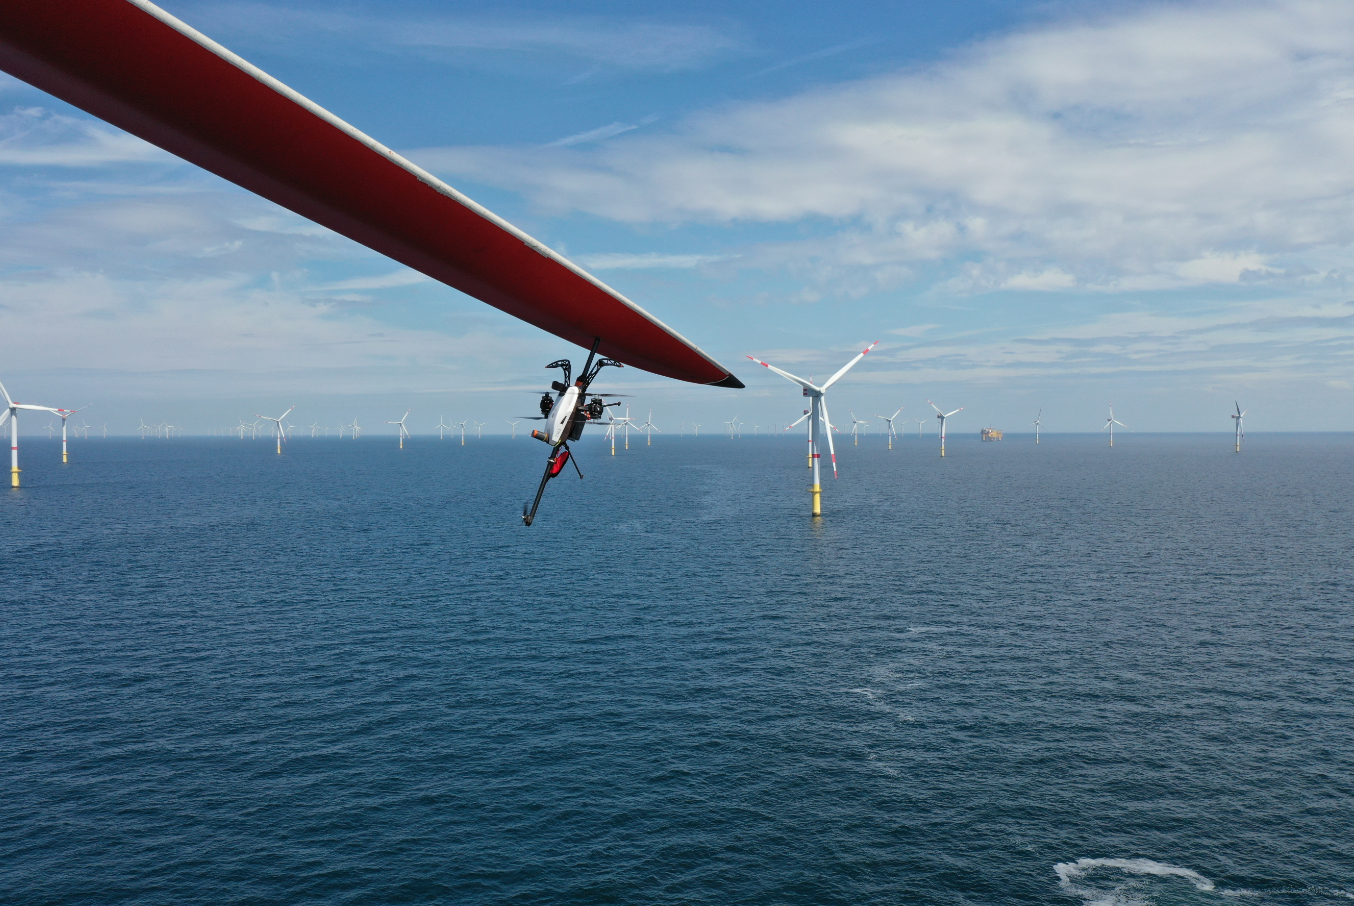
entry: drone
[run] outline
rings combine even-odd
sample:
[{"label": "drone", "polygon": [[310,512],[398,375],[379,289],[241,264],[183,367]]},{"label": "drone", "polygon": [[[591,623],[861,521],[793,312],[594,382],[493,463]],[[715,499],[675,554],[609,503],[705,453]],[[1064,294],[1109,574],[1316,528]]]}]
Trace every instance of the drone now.
[{"label": "drone", "polygon": [[605,402],[603,398],[617,395],[588,393],[590,387],[604,366],[624,367],[622,363],[605,357],[597,359],[595,354],[601,341],[599,337],[594,343],[577,380],[571,384],[572,364],[568,359],[559,359],[547,365],[547,369],[560,368],[563,373],[563,380],[552,381],[551,388],[554,394],[544,393],[540,400],[541,415],[522,417],[546,422],[546,431],[532,430],[530,436],[550,445],[551,449],[535,498],[529,507],[524,505],[522,518],[525,525],[530,526],[533,522],[547,483],[561,473],[571,460],[581,480],[583,475],[572,455],[568,442],[579,440],[587,423],[602,419],[607,408],[622,404]]}]

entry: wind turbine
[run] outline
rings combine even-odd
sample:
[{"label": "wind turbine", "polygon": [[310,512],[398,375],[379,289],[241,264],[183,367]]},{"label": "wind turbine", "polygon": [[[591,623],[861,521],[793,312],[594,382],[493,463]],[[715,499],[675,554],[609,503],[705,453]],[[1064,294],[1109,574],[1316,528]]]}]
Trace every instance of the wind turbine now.
[{"label": "wind turbine", "polygon": [[461,445],[464,446],[465,444],[465,431],[468,420],[464,420],[458,424],[452,427],[459,427],[461,432]]},{"label": "wind turbine", "polygon": [[320,429],[320,426],[318,422],[309,427],[312,432],[312,439],[316,438]]},{"label": "wind turbine", "polygon": [[387,421],[386,424],[398,425],[399,449],[403,449],[403,440],[408,436],[412,437],[405,426],[405,422],[410,412],[406,411],[405,415],[398,421]]},{"label": "wind turbine", "polygon": [[919,427],[919,438],[923,437],[923,427],[926,421],[922,419],[915,419]]},{"label": "wind turbine", "polygon": [[1040,432],[1042,409],[1040,409],[1037,414],[1036,419],[1033,423],[1036,428],[1036,444],[1040,443]]},{"label": "wind turbine", "polygon": [[1238,401],[1236,404],[1236,414],[1230,416],[1234,419],[1236,436],[1235,443],[1235,452],[1239,453],[1241,450],[1241,441],[1244,437],[1243,419],[1248,410],[1244,411],[1240,410]]},{"label": "wind turbine", "polygon": [[444,439],[444,431],[447,429],[451,429],[454,427],[452,426],[444,424],[444,418],[439,415],[439,425],[435,427],[439,430],[439,440]]},{"label": "wind turbine", "polygon": [[[89,406],[85,406],[80,409],[74,410],[69,410],[59,409],[53,410],[61,417],[62,449],[62,460],[63,464],[68,463],[67,446],[67,419],[76,412],[81,411]],[[79,430],[77,427],[77,436]]]},{"label": "wind turbine", "polygon": [[899,408],[892,417],[888,417],[880,415],[875,416],[887,422],[888,426],[888,449],[892,450],[892,442],[895,434],[894,427],[894,421],[903,410],[904,406]]},{"label": "wind turbine", "polygon": [[646,446],[651,446],[651,435],[652,431],[658,431],[662,433],[660,429],[653,425],[651,420],[652,416],[652,410],[649,410],[648,416],[644,424],[636,426],[636,429],[645,431],[648,439]]},{"label": "wind turbine", "polygon": [[0,393],[4,394],[6,405],[4,412],[0,414],[0,428],[7,418],[10,422],[11,432],[11,486],[16,489],[20,487],[20,470],[18,464],[18,431],[17,418],[19,410],[45,411],[55,414],[60,414],[61,410],[50,407],[15,403],[10,397],[4,385],[0,382]]},{"label": "wind turbine", "polygon": [[139,419],[140,423],[137,429],[141,435],[141,439],[144,440],[146,436],[146,431],[152,430],[152,426],[146,425],[144,422],[144,418]]},{"label": "wind turbine", "polygon": [[512,429],[512,434],[511,439],[515,439],[515,429],[517,425],[520,421],[520,419],[516,421],[508,421]]},{"label": "wind turbine", "polygon": [[[629,415],[629,405],[627,404],[625,416],[614,418],[608,423],[612,428],[613,432],[618,432],[624,429],[624,449],[628,451],[628,433],[631,428],[635,426],[633,420]],[[614,435],[613,433],[612,452],[614,456]]]},{"label": "wind turbine", "polygon": [[825,397],[826,391],[878,344],[876,340],[840,369],[821,386],[812,383],[751,356],[747,357],[802,387],[802,394],[811,398],[811,407],[808,413],[784,430],[789,430],[807,419],[813,476],[812,493],[812,517],[821,517],[821,503],[820,458],[818,441],[819,421],[828,426],[827,439],[835,478],[837,474],[834,448],[831,435],[831,424]]},{"label": "wind turbine", "polygon": [[1116,425],[1127,428],[1128,426],[1114,418],[1111,404],[1110,409],[1110,413],[1106,423],[1101,430],[1109,429],[1109,445],[1113,448],[1113,426]]},{"label": "wind turbine", "polygon": [[928,398],[928,402],[936,410],[938,419],[940,424],[939,432],[940,436],[940,454],[943,459],[945,455],[946,420],[964,409],[961,407],[948,413],[944,413],[932,402]]},{"label": "wind turbine", "polygon": [[693,423],[693,436],[698,438],[698,430],[700,426],[699,424]]},{"label": "wind turbine", "polygon": [[853,446],[858,446],[858,440],[860,433],[863,433],[861,426],[868,425],[868,422],[856,419],[852,410],[847,410],[852,418],[853,429],[851,433],[853,437]]},{"label": "wind turbine", "polygon": [[482,439],[482,431],[483,423],[475,421],[473,426],[476,431],[477,435],[477,439]]},{"label": "wind turbine", "polygon": [[277,435],[277,454],[281,455],[282,449],[282,443],[285,438],[285,426],[283,421],[288,414],[294,409],[293,405],[280,416],[275,418],[258,415],[259,419],[274,421],[276,425]]}]

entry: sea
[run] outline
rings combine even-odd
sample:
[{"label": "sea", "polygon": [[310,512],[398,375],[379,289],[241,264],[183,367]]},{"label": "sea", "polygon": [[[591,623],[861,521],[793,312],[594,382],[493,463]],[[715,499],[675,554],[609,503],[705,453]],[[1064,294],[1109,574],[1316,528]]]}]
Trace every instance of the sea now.
[{"label": "sea", "polygon": [[550,484],[533,527],[519,518],[540,477],[547,448],[531,439],[435,437],[292,438],[278,456],[271,438],[72,439],[69,465],[47,438],[22,438],[22,489],[0,493],[0,902],[8,904],[1088,904],[1349,904],[1354,892],[1354,434],[1252,434],[1236,455],[1231,434],[1062,435],[950,438],[942,460],[935,435],[838,443],[839,477],[824,476],[823,518],[811,519],[804,436],[681,436],[671,431],[617,445],[589,436],[576,444],[577,465]]}]

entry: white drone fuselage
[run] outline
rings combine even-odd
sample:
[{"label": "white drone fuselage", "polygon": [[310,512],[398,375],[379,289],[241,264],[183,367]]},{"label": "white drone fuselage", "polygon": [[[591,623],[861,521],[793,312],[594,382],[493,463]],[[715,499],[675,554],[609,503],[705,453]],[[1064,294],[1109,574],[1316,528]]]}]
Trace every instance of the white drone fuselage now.
[{"label": "white drone fuselage", "polygon": [[548,442],[553,446],[559,446],[567,440],[571,431],[574,418],[582,393],[581,389],[575,384],[568,387],[558,395],[547,417]]}]

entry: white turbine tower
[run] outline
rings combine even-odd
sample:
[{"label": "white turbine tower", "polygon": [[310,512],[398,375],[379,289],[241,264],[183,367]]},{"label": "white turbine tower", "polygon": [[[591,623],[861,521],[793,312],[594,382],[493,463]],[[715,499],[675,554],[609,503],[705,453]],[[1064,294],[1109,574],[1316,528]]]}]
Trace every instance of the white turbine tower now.
[{"label": "white turbine tower", "polygon": [[56,409],[51,407],[15,403],[10,397],[4,385],[0,382],[0,392],[4,395],[6,406],[4,412],[0,414],[0,428],[8,419],[11,430],[11,486],[16,489],[20,487],[20,471],[18,463],[18,410],[45,411],[59,415],[63,410]]},{"label": "white turbine tower", "polygon": [[895,436],[894,421],[903,410],[904,406],[899,408],[892,417],[877,415],[876,417],[886,421],[888,425],[888,449],[892,450],[892,442]]},{"label": "white turbine tower", "polygon": [[803,395],[811,398],[811,407],[808,413],[784,430],[787,431],[808,419],[810,454],[813,472],[811,493],[812,497],[812,517],[821,517],[821,481],[818,437],[820,421],[827,426],[829,450],[835,479],[837,473],[835,461],[835,450],[832,442],[830,418],[825,397],[826,391],[878,344],[876,340],[839,370],[823,384],[819,386],[753,357],[747,357],[802,387]]},{"label": "white turbine tower", "polygon": [[405,422],[410,412],[406,411],[405,415],[398,421],[387,421],[386,424],[398,425],[399,447],[402,451],[404,437],[412,437],[405,426]]},{"label": "white turbine tower", "polygon": [[698,432],[700,424],[693,423],[693,436],[698,438]]},{"label": "white turbine tower", "polygon": [[928,399],[928,403],[936,410],[939,423],[940,445],[940,456],[943,458],[945,454],[946,422],[952,416],[963,410],[964,406],[947,413],[942,412],[933,402]]},{"label": "white turbine tower", "polygon": [[512,431],[511,439],[515,440],[515,428],[520,423],[520,419],[516,421],[508,421],[511,427]]},{"label": "white turbine tower", "polygon": [[1230,416],[1234,419],[1235,427],[1235,452],[1241,452],[1241,442],[1244,437],[1243,419],[1248,410],[1244,411],[1240,410],[1238,401],[1236,404],[1236,414]]},{"label": "white turbine tower", "polygon": [[462,422],[452,426],[457,427],[461,430],[461,445],[465,446],[465,431],[468,420],[463,420]]},{"label": "white turbine tower", "polygon": [[257,418],[270,421],[274,421],[276,425],[277,443],[276,442],[277,454],[281,455],[282,450],[282,444],[286,437],[286,426],[283,421],[288,414],[294,409],[293,405],[280,416],[275,418],[259,415]]},{"label": "white turbine tower", "polygon": [[920,419],[915,419],[919,427],[919,438],[923,437],[923,428],[926,420]]},{"label": "white turbine tower", "polygon": [[1040,432],[1042,409],[1040,409],[1037,414],[1036,419],[1033,423],[1036,428],[1036,444],[1040,443]]},{"label": "white turbine tower", "polygon": [[646,432],[647,438],[646,446],[651,446],[651,435],[652,431],[658,431],[662,433],[651,421],[652,415],[652,410],[649,410],[648,416],[644,424],[635,426],[637,430],[641,430]]},{"label": "white turbine tower", "polygon": [[1121,427],[1127,428],[1128,426],[1114,418],[1111,404],[1110,409],[1110,413],[1106,423],[1101,430],[1109,429],[1109,446],[1113,448],[1113,426],[1117,424]]},{"label": "white turbine tower", "polygon": [[444,431],[453,428],[453,426],[444,424],[444,418],[439,415],[439,425],[435,427],[439,430],[439,440],[444,439]]}]

